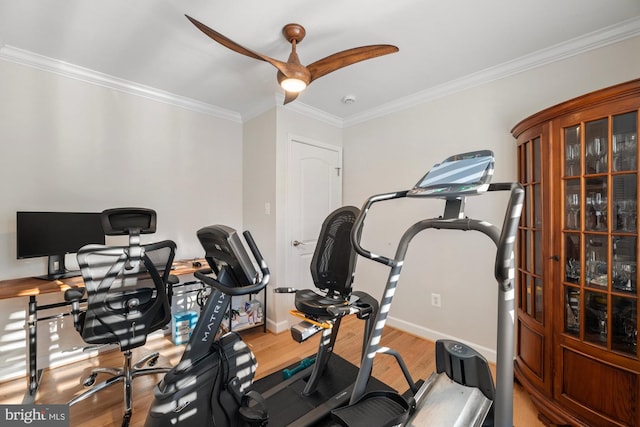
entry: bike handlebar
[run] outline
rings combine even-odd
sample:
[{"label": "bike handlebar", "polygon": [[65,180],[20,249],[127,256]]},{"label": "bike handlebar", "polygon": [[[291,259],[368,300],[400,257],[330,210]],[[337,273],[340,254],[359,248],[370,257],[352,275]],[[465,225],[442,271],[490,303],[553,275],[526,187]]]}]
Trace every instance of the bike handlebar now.
[{"label": "bike handlebar", "polygon": [[406,197],[408,191],[397,191],[399,192],[388,193],[371,196],[364,204],[358,216],[355,221],[351,234],[351,242],[356,252],[363,257],[371,259],[389,266],[395,265],[396,261],[384,256],[375,254],[365,249],[360,245],[360,241],[365,218],[369,210],[373,204],[378,202],[383,201]]},{"label": "bike handlebar", "polygon": [[[519,183],[492,183],[486,191],[510,191],[511,193],[505,215],[503,226],[498,239],[494,239],[498,249],[496,256],[495,275],[498,280],[506,280],[510,266],[512,265],[511,258],[514,248],[519,220],[525,191]],[[388,193],[371,196],[364,204],[355,222],[351,235],[352,244],[356,252],[364,257],[392,267],[402,261],[374,253],[362,247],[360,243],[364,222],[370,208],[374,203],[406,197],[409,191],[398,191],[396,192]],[[477,222],[468,218],[460,219],[445,219],[435,218],[429,220],[429,228],[436,228],[469,230],[471,222]]]}]

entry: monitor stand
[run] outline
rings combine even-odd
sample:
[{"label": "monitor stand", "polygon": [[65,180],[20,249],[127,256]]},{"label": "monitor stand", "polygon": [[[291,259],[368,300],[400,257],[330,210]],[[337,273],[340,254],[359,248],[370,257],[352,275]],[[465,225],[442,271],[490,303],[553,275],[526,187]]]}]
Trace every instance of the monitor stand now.
[{"label": "monitor stand", "polygon": [[38,279],[51,281],[56,280],[80,276],[81,274],[80,270],[70,271],[66,270],[65,261],[65,254],[61,254],[57,255],[52,255],[48,257],[48,274],[34,277]]}]

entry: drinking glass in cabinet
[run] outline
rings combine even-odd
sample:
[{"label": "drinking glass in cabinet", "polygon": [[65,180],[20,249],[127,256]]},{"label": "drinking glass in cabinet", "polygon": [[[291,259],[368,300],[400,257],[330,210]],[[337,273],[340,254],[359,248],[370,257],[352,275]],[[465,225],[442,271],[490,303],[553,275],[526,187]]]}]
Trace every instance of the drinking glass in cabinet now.
[{"label": "drinking glass in cabinet", "polygon": [[636,261],[613,261],[612,282],[613,288],[620,291],[631,292],[636,292],[637,280],[637,276]]},{"label": "drinking glass in cabinet", "polygon": [[615,296],[612,299],[612,348],[615,350],[636,355],[637,351],[637,300],[628,298]]},{"label": "drinking glass in cabinet", "polygon": [[594,193],[592,198],[593,204],[595,210],[596,220],[595,229],[600,230],[607,230],[607,201],[606,192],[604,195],[601,193]]},{"label": "drinking glass in cabinet", "polygon": [[598,230],[603,231],[607,230],[607,203],[606,188],[604,188],[602,192],[589,193],[586,197],[585,203],[586,207],[585,214],[585,222],[587,230]]},{"label": "drinking glass in cabinet", "polygon": [[567,143],[565,147],[565,176],[575,176],[580,175],[580,147],[579,143],[572,144]]},{"label": "drinking glass in cabinet", "polygon": [[565,332],[574,335],[579,335],[580,325],[580,289],[566,286],[565,289]]},{"label": "drinking glass in cabinet", "polygon": [[613,135],[613,157],[614,161],[613,168],[614,171],[620,171],[635,170],[637,163],[637,137],[636,133],[627,133],[623,134],[617,134]]},{"label": "drinking glass in cabinet", "polygon": [[567,233],[565,236],[565,281],[572,283],[579,283],[580,279],[580,234],[574,233]]},{"label": "drinking glass in cabinet", "polygon": [[587,173],[591,174],[596,173],[603,173],[607,172],[607,142],[606,138],[596,137],[587,143],[586,152]]},{"label": "drinking glass in cabinet", "polygon": [[637,207],[637,174],[631,174],[627,173],[613,176],[613,188],[612,195],[613,199],[612,208],[614,210],[612,213],[613,228],[615,231],[632,232],[636,231]]},{"label": "drinking glass in cabinet", "polygon": [[608,283],[607,264],[607,241],[605,236],[592,236],[586,239],[585,247],[586,263],[586,284],[590,286],[594,286],[606,288]]},{"label": "drinking glass in cabinet", "polygon": [[612,255],[613,259],[612,264],[612,286],[614,290],[635,293],[637,288],[636,252],[637,254],[636,246],[637,238],[634,236],[612,236]]},{"label": "drinking glass in cabinet", "polygon": [[585,123],[585,174],[599,174],[608,172],[607,156],[608,146],[608,118],[604,118]]},{"label": "drinking glass in cabinet", "polygon": [[566,199],[566,228],[571,229],[578,229],[580,224],[579,217],[580,219],[580,207],[579,196],[576,192],[571,194],[567,194]]},{"label": "drinking glass in cabinet", "polygon": [[565,176],[577,176],[581,174],[580,165],[581,154],[580,135],[580,125],[569,127],[564,129],[565,153]]},{"label": "drinking glass in cabinet", "polygon": [[637,209],[637,201],[633,199],[619,200],[617,204],[617,209],[618,229],[621,231],[636,231]]}]

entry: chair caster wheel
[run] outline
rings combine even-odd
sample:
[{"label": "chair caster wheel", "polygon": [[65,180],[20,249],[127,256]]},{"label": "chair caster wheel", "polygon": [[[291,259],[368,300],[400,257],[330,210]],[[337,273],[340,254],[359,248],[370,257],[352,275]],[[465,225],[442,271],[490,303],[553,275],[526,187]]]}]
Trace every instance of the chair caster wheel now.
[{"label": "chair caster wheel", "polygon": [[83,382],[83,386],[88,388],[94,385],[96,380],[96,374],[91,374],[90,376],[86,378]]}]

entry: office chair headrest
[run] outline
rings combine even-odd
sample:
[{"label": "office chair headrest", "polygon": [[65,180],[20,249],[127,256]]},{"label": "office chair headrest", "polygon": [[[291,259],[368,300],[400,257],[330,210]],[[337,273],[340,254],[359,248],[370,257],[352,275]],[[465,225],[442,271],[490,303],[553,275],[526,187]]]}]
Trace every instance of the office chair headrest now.
[{"label": "office chair headrest", "polygon": [[129,243],[128,258],[124,269],[130,270],[136,267],[139,263],[144,252],[141,246],[140,239],[140,234],[150,234],[156,232],[156,213],[153,209],[139,208],[115,208],[104,210],[101,214],[101,221],[105,235],[129,235]]},{"label": "office chair headrest", "polygon": [[116,208],[104,210],[101,214],[101,221],[105,235],[120,235],[143,234],[148,234],[155,233],[156,229],[156,212],[151,209],[126,207],[128,208]]}]

